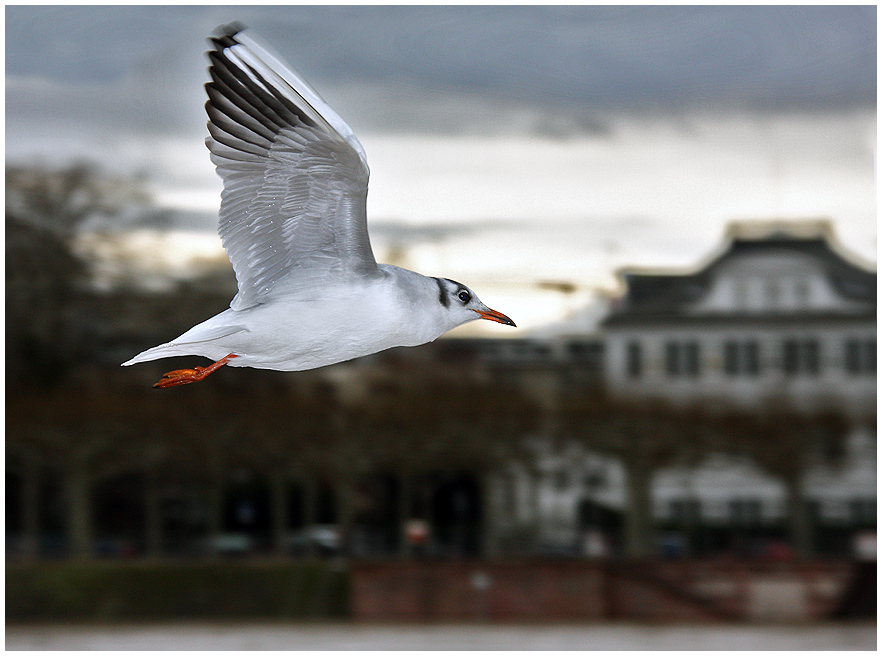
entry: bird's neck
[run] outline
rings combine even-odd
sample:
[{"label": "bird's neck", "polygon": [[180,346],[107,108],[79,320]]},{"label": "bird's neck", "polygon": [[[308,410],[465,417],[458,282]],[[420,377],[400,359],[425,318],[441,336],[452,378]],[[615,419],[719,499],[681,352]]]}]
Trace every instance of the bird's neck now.
[{"label": "bird's neck", "polygon": [[433,278],[396,266],[381,264],[380,267],[388,277],[389,283],[399,303],[402,324],[406,324],[408,345],[417,345],[434,340],[457,325],[451,322],[450,314],[440,301],[437,281]]}]

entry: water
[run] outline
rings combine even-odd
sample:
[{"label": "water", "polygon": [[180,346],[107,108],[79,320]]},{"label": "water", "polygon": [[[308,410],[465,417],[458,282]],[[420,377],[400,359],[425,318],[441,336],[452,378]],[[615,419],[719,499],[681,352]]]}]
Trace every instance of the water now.
[{"label": "water", "polygon": [[296,625],[265,624],[229,625],[198,624],[141,626],[74,626],[6,627],[6,650],[449,650],[876,650],[876,625],[870,623],[855,625],[787,626],[647,626],[624,624],[553,626],[506,626],[450,625],[413,626]]}]

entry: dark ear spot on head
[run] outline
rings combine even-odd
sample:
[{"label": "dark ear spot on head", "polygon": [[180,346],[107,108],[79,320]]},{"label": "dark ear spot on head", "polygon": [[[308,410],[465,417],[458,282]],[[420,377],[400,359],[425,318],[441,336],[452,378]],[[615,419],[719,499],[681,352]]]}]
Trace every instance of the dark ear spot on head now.
[{"label": "dark ear spot on head", "polygon": [[449,307],[450,302],[444,284],[440,278],[435,278],[437,284],[439,288],[439,301],[443,307]]}]

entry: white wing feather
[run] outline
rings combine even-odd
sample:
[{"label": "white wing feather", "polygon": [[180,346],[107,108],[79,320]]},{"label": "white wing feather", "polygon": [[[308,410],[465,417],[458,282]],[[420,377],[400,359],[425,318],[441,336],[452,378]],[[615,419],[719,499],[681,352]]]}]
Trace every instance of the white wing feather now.
[{"label": "white wing feather", "polygon": [[369,173],[364,150],[347,124],[300,77],[233,26],[223,35],[213,39],[215,50],[210,52],[212,81],[206,85],[210,156],[224,182],[218,230],[237,277],[240,290],[230,306],[237,311],[266,301],[267,297],[289,293],[306,294],[335,278],[381,276],[371,249],[366,224],[366,197]]}]

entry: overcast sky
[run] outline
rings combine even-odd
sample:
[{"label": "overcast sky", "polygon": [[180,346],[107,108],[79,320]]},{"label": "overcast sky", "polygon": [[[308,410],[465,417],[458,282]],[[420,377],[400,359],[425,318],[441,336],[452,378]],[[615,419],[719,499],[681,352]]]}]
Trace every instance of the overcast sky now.
[{"label": "overcast sky", "polygon": [[876,6],[693,7],[460,7],[6,6],[6,160],[58,161],[87,156],[112,170],[146,171],[164,204],[194,211],[195,226],[210,232],[220,189],[204,148],[205,39],[219,24],[236,20],[305,75],[355,131],[366,147],[372,172],[369,208],[379,257],[390,244],[381,224],[410,226],[398,232],[414,268],[479,284],[527,283],[546,278],[569,279],[585,285],[609,284],[612,270],[624,264],[687,266],[700,260],[718,243],[727,220],[749,218],[830,216],[846,246],[875,261]]}]

